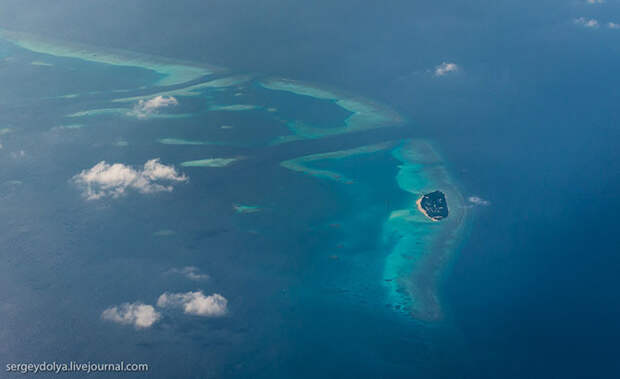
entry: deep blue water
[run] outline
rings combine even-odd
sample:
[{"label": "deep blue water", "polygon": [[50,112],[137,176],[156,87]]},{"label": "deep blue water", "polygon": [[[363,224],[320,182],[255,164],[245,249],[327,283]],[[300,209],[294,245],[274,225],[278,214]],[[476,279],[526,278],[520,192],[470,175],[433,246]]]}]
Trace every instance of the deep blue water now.
[{"label": "deep blue water", "polygon": [[[153,120],[147,129],[132,121],[95,120],[69,137],[45,132],[64,114],[85,109],[59,100],[28,112],[29,98],[89,90],[118,88],[129,79],[149,80],[143,71],[67,62],[60,74],[36,76],[30,71],[3,76],[5,90],[1,107],[0,122],[21,128],[21,133],[1,137],[6,160],[11,151],[25,150],[25,160],[2,166],[2,182],[16,178],[25,183],[19,191],[3,184],[3,258],[0,299],[3,303],[0,356],[3,361],[50,359],[155,361],[154,377],[388,377],[542,378],[617,377],[616,340],[620,337],[618,283],[618,172],[618,32],[604,27],[591,31],[574,25],[573,18],[585,16],[619,21],[618,5],[610,1],[600,5],[546,1],[531,4],[482,1],[398,2],[382,5],[359,1],[296,3],[270,1],[255,5],[244,2],[184,2],[183,7],[157,1],[135,3],[108,2],[86,7],[82,2],[64,1],[47,11],[36,5],[4,0],[2,26],[92,43],[215,63],[243,72],[263,72],[328,84],[390,104],[411,120],[403,130],[381,130],[279,147],[267,154],[248,147],[248,160],[224,172],[204,174],[200,169],[187,169],[192,181],[165,198],[122,198],[112,205],[84,208],[66,180],[100,160],[140,163],[151,158],[155,146],[163,162],[177,162],[201,158],[203,147],[156,146],[154,140],[161,137],[201,138],[201,123],[221,124],[218,117],[276,127],[258,114],[208,115],[198,120]],[[490,206],[473,208],[465,240],[442,283],[441,296],[449,317],[438,326],[421,325],[371,303],[374,289],[361,287],[359,275],[373,271],[341,269],[350,275],[352,293],[339,293],[333,276],[346,262],[329,260],[327,251],[342,238],[331,228],[307,228],[355,216],[355,201],[345,192],[335,191],[310,177],[286,174],[273,162],[301,155],[410,136],[433,139],[465,194],[490,200]],[[162,275],[172,264],[202,266],[212,277],[204,291],[224,291],[233,309],[230,317],[204,322],[171,315],[158,325],[155,333],[140,333],[98,320],[103,306],[141,299],[152,303],[164,288],[171,291],[189,290],[182,278]],[[458,75],[436,79],[426,72],[443,61],[454,61],[463,68]],[[230,205],[239,200],[271,209],[255,215],[232,215]],[[305,282],[327,282],[323,291],[304,294]],[[177,230],[176,236],[154,239],[151,234],[160,229]],[[131,150],[111,146],[119,137],[130,142]],[[271,139],[256,130],[245,142]],[[210,155],[229,151],[224,147],[209,147]],[[295,109],[294,101],[272,98],[276,101]],[[179,126],[180,135],[170,135],[171,125]],[[372,250],[372,244],[360,237],[359,244]],[[290,190],[305,188],[312,197]]]}]

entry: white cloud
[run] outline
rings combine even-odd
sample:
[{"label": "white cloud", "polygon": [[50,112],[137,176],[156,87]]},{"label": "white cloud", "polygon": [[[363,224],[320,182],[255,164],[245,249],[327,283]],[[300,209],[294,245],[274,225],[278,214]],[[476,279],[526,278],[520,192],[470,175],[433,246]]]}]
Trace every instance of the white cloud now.
[{"label": "white cloud", "polygon": [[613,29],[620,29],[620,24],[612,22],[610,22],[607,24],[608,28]]},{"label": "white cloud", "polygon": [[172,96],[162,96],[160,95],[146,101],[141,99],[134,107],[133,111],[129,112],[130,114],[135,116],[139,118],[145,118],[154,113],[157,112],[158,109],[170,106],[177,105],[178,103],[177,99]]},{"label": "white cloud", "polygon": [[185,293],[163,293],[158,299],[157,306],[162,307],[175,307],[182,308],[185,314],[189,314],[207,317],[216,317],[225,315],[227,312],[227,299],[218,294],[213,294],[209,296],[205,296],[202,291],[190,292]]},{"label": "white cloud", "polygon": [[180,274],[191,280],[198,281],[203,281],[209,279],[209,275],[201,273],[197,267],[191,266],[187,266],[182,268],[174,268],[170,270],[171,273]]},{"label": "white cloud", "polygon": [[127,325],[131,324],[140,329],[150,327],[161,318],[161,314],[155,310],[153,306],[137,302],[138,303],[124,303],[119,306],[115,306],[105,309],[102,313],[101,317],[105,320]]},{"label": "white cloud", "polygon": [[589,4],[601,4],[605,2],[604,0],[587,0],[585,1]]},{"label": "white cloud", "polygon": [[[176,182],[183,182],[188,180],[187,176],[178,173],[174,167],[165,165],[160,163],[158,158],[149,160],[145,163],[143,169],[136,169],[121,163],[109,164],[104,161],[99,162],[95,166],[76,175],[72,179],[75,184],[82,189],[84,197],[88,200],[93,200],[108,196],[115,198],[119,197],[125,194],[128,189],[133,189],[141,193],[151,193],[165,191],[170,192],[173,188],[171,183]],[[166,185],[160,183],[161,181],[170,183]]]},{"label": "white cloud", "polygon": [[477,196],[470,196],[468,199],[469,202],[474,205],[482,206],[486,206],[490,205],[490,202],[489,201],[484,199]]},{"label": "white cloud", "polygon": [[444,62],[443,62],[435,68],[435,73],[434,71],[435,76],[443,76],[451,72],[455,72],[459,70],[459,66],[454,63]]},{"label": "white cloud", "polygon": [[598,28],[599,26],[599,22],[595,19],[587,19],[583,17],[580,17],[574,20],[575,24],[581,25],[588,28]]}]

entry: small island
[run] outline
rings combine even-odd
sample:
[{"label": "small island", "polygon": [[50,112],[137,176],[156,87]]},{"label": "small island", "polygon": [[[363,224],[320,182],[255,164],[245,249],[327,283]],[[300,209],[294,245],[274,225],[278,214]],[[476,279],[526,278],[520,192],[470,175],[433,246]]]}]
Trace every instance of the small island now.
[{"label": "small island", "polygon": [[417,203],[418,208],[425,216],[434,221],[440,221],[448,216],[448,209],[446,199],[444,193],[438,190],[433,192],[426,194],[419,198],[416,203]]}]

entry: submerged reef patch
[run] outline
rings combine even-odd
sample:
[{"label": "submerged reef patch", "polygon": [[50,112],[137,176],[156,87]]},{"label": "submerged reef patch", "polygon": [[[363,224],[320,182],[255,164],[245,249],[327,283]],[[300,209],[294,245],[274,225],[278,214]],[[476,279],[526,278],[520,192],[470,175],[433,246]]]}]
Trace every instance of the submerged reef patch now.
[{"label": "submerged reef patch", "polygon": [[362,154],[368,154],[387,149],[395,145],[393,142],[385,142],[377,144],[370,145],[344,150],[332,152],[309,155],[281,162],[281,166],[291,170],[305,173],[316,177],[330,179],[341,183],[352,184],[353,180],[337,172],[329,170],[313,168],[307,165],[312,162],[330,159],[339,159]]},{"label": "submerged reef patch", "polygon": [[163,229],[155,232],[153,232],[153,236],[156,237],[167,237],[175,235],[177,233],[173,230],[167,229]]},{"label": "submerged reef patch", "polygon": [[178,61],[166,58],[126,51],[118,49],[98,48],[83,44],[56,40],[47,37],[37,36],[27,33],[0,29],[0,38],[10,42],[22,48],[38,53],[60,57],[80,59],[86,61],[119,66],[137,67],[153,71],[161,76],[156,85],[164,86],[185,83],[213,73],[215,69]]},{"label": "submerged reef patch", "polygon": [[274,143],[283,143],[301,139],[311,139],[340,134],[360,131],[383,127],[400,125],[403,121],[402,117],[392,110],[369,100],[354,96],[341,94],[334,91],[322,89],[313,85],[285,79],[268,79],[260,82],[261,86],[267,89],[287,92],[302,96],[307,96],[332,102],[338,106],[351,113],[344,121],[342,125],[327,128],[309,124],[300,120],[291,120],[286,123],[293,136],[283,136]]},{"label": "submerged reef patch", "polygon": [[139,96],[129,97],[114,99],[113,102],[133,102],[141,100],[145,100],[153,97],[154,96],[172,96],[187,97],[198,96],[202,94],[202,91],[206,89],[223,88],[240,85],[245,83],[252,79],[252,77],[248,75],[239,75],[235,76],[231,76],[219,78],[185,87],[172,90],[157,92],[157,93]]},{"label": "submerged reef patch", "polygon": [[50,67],[54,65],[52,64],[47,62],[39,61],[33,61],[32,60],[31,65],[36,66],[43,66]]},{"label": "submerged reef patch", "polygon": [[83,124],[65,124],[57,126],[56,126],[51,129],[53,130],[74,130],[83,128],[86,126]]},{"label": "submerged reef patch", "polygon": [[212,158],[182,162],[180,166],[187,167],[225,167],[241,159],[243,159],[239,157],[234,158]]},{"label": "submerged reef patch", "polygon": [[138,112],[132,108],[101,108],[97,109],[93,109],[81,111],[66,115],[69,118],[80,118],[102,116],[108,116],[121,117],[134,118],[142,120],[158,118],[159,119],[171,119],[192,117],[192,113],[159,113],[153,112],[146,114],[142,112]]},{"label": "submerged reef patch", "polygon": [[233,204],[233,209],[234,209],[236,213],[243,214],[247,214],[260,212],[262,210],[261,207],[253,205],[237,204]]},{"label": "submerged reef patch", "polygon": [[156,141],[162,144],[171,145],[205,145],[209,144],[208,142],[204,141],[195,140],[191,140],[175,138],[161,138]]},{"label": "submerged reef patch", "polygon": [[206,145],[211,146],[216,146],[243,147],[247,144],[240,143],[221,141],[212,141],[192,140],[180,138],[161,138],[157,139],[158,143],[166,145],[193,146],[202,146]]},{"label": "submerged reef patch", "polygon": [[247,104],[234,104],[232,105],[214,105],[210,107],[209,108],[210,111],[245,111],[258,109],[261,108],[255,105]]}]

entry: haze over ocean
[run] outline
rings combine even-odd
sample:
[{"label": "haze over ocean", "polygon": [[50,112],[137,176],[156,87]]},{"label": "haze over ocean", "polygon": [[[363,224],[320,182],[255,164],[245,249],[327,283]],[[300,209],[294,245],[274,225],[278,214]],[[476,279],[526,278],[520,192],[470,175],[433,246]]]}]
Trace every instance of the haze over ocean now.
[{"label": "haze over ocean", "polygon": [[[508,1],[373,2],[355,1],[160,1],[0,1],[0,148],[0,363],[7,363],[48,361],[149,362],[149,377],[553,378],[618,377],[616,342],[620,336],[618,291],[620,182],[618,161],[620,2],[554,1],[527,3]],[[446,191],[451,213],[445,223],[433,224],[415,212],[415,195],[437,189]],[[100,173],[122,174],[124,179],[105,182]]]}]

